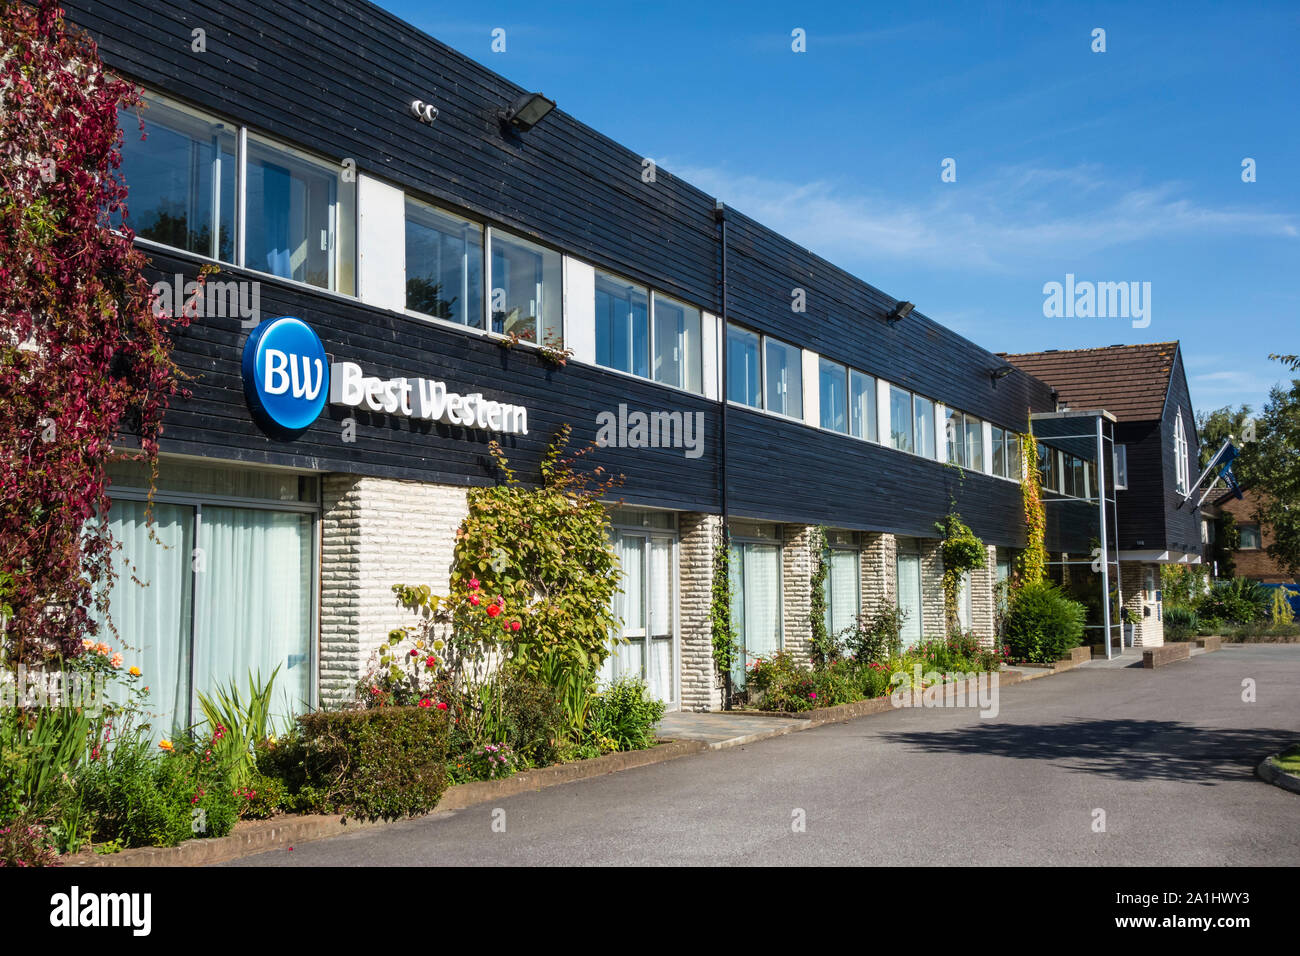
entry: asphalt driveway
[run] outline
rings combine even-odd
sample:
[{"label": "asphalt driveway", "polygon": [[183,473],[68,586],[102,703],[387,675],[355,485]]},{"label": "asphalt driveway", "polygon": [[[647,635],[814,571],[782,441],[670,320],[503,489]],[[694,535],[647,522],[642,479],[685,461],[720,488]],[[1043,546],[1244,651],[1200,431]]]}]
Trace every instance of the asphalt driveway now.
[{"label": "asphalt driveway", "polygon": [[[1005,688],[996,719],[981,719],[973,708],[901,710],[516,796],[479,806],[248,857],[227,866],[556,864],[743,865],[913,864],[1212,865],[1300,864],[1300,796],[1268,785],[1253,775],[1258,760],[1300,738],[1300,645],[1244,645],[1152,671],[1130,668],[1085,668]],[[1243,702],[1243,680],[1254,680],[1255,702]]]}]

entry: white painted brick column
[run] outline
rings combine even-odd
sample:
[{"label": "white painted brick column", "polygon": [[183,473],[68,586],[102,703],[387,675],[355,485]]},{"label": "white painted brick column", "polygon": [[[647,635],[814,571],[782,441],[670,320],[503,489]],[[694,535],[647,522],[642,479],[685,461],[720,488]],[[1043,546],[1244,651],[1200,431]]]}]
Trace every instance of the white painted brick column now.
[{"label": "white painted brick column", "polygon": [[943,574],[942,543],[936,539],[921,539],[921,545],[922,639],[941,638],[946,636],[946,618],[942,580]]},{"label": "white painted brick column", "polygon": [[873,615],[885,602],[897,606],[897,543],[894,535],[887,533],[865,533],[863,537],[863,548],[861,554],[861,580],[862,614]]},{"label": "white painted brick column", "polygon": [[782,525],[783,603],[782,614],[783,636],[783,649],[791,653],[797,662],[808,665],[811,658],[811,623],[810,610],[813,557],[811,546],[814,527],[805,525]]}]

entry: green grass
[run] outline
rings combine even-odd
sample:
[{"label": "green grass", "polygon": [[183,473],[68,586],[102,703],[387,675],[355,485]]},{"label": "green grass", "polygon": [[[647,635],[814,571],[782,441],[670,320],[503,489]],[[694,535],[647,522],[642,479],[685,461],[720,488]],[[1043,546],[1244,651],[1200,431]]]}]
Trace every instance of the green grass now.
[{"label": "green grass", "polygon": [[1300,743],[1291,747],[1272,759],[1275,766],[1279,769],[1290,774],[1300,777]]}]

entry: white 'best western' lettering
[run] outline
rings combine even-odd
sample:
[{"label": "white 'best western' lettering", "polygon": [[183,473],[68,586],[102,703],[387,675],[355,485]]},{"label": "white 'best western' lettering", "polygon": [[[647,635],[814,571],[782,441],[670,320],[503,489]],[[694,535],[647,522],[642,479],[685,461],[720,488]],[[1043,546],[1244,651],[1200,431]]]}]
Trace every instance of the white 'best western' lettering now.
[{"label": "white 'best western' lettering", "polygon": [[[275,349],[265,349],[264,387],[267,394],[282,395],[292,387],[292,397],[313,400],[319,395],[324,381],[324,367],[321,359],[310,359],[306,356],[290,355]],[[315,372],[314,380],[311,373],[313,364]]]},{"label": "white 'best western' lettering", "polygon": [[350,362],[334,362],[331,367],[330,403],[426,420],[439,421],[452,425],[516,434],[527,434],[527,411],[525,407],[488,400],[480,392],[464,395],[448,391],[444,383],[421,378],[409,379],[405,378],[383,379],[365,376],[359,366]]}]

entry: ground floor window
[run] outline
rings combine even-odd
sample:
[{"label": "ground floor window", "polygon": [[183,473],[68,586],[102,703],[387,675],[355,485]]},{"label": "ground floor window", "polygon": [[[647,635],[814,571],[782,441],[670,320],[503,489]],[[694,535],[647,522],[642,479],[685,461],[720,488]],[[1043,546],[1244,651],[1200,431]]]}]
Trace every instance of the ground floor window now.
[{"label": "ground floor window", "polygon": [[921,555],[920,542],[912,538],[899,538],[897,542],[897,573],[898,607],[903,616],[901,631],[903,647],[909,647],[919,643],[923,636],[923,609]]},{"label": "ground floor window", "polygon": [[732,621],[741,649],[733,669],[733,686],[743,686],[746,664],[759,656],[769,657],[782,648],[782,552],[776,525],[746,522],[734,527],[731,552]]},{"label": "ground floor window", "polygon": [[827,546],[826,606],[825,623],[829,635],[836,636],[853,626],[860,611],[860,555],[855,534],[831,531],[827,533]]},{"label": "ground floor window", "polygon": [[[273,712],[283,718],[313,706],[316,493],[314,479],[302,484],[296,475],[259,477],[241,472],[237,482],[222,481],[220,470],[206,476],[187,465],[170,476],[164,462],[153,509],[153,532],[148,525],[139,475],[128,466],[116,468],[108,521],[114,538],[123,545],[115,557],[118,576],[110,592],[108,620],[103,621],[100,640],[127,648],[129,658],[138,662],[150,691],[146,705],[157,737],[191,725],[201,717],[196,695],[232,682],[244,690],[251,672],[265,679],[278,666]],[[258,487],[291,493],[294,500],[232,500],[234,496],[174,490],[179,487],[206,487],[229,491]]]},{"label": "ground floor window", "polygon": [[673,572],[675,539],[669,535],[618,530],[613,535],[622,573],[622,593],[615,595],[614,614],[620,621],[621,641],[616,643],[602,670],[602,683],[624,677],[632,677],[645,680],[649,694],[671,706],[676,704],[674,597],[676,592]]}]

